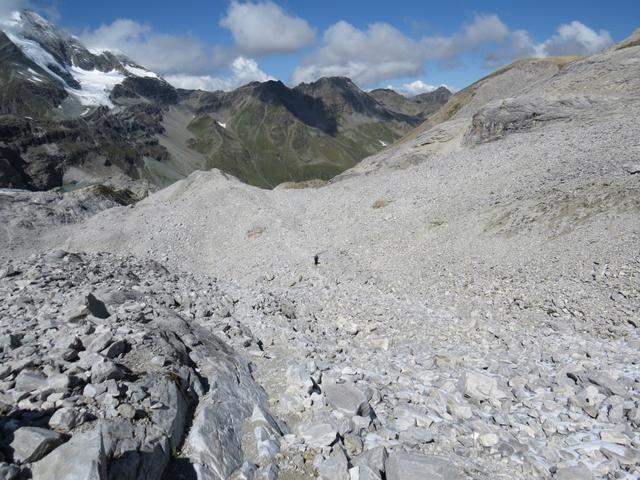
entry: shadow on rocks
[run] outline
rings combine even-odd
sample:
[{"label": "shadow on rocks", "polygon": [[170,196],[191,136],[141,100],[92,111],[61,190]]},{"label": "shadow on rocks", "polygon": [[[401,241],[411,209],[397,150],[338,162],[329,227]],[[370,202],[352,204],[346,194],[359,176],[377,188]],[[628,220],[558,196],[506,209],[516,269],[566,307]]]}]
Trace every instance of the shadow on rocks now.
[{"label": "shadow on rocks", "polygon": [[197,474],[195,469],[188,458],[171,458],[166,468],[162,477],[162,480],[197,480]]}]

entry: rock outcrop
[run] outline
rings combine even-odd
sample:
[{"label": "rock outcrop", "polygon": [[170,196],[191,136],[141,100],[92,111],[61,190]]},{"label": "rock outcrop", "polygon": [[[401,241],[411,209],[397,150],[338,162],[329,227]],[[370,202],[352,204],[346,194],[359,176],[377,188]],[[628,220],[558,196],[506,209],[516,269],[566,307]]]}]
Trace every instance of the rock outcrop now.
[{"label": "rock outcrop", "polygon": [[54,251],[25,263],[15,262],[0,272],[0,291],[4,300],[0,310],[2,332],[7,332],[2,344],[2,384],[0,388],[4,458],[25,473],[31,471],[34,478],[51,479],[107,478],[118,479],[158,479],[166,471],[190,469],[201,478],[227,478],[244,464],[243,427],[254,418],[275,445],[284,431],[269,412],[266,394],[253,378],[248,363],[206,328],[223,296],[214,282],[199,283],[172,275],[156,263],[102,255],[90,256]]}]

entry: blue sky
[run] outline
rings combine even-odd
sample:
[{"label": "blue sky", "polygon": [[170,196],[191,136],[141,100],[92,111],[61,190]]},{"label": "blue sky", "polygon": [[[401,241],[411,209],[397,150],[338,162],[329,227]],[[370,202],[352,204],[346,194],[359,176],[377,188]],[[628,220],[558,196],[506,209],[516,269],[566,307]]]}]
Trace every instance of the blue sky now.
[{"label": "blue sky", "polygon": [[348,75],[363,88],[391,85],[409,94],[441,84],[462,88],[501,65],[521,56],[535,56],[591,53],[625,37],[640,25],[640,2],[612,0],[608,1],[486,1],[454,0],[431,2],[414,0],[360,1],[304,1],[282,0],[266,1],[186,0],[182,1],[118,0],[99,2],[80,0],[0,0],[30,6],[53,16],[59,24],[79,36],[92,47],[120,50],[142,64],[157,71],[179,86],[209,88],[232,88],[245,81],[277,78],[291,85],[327,75]]}]

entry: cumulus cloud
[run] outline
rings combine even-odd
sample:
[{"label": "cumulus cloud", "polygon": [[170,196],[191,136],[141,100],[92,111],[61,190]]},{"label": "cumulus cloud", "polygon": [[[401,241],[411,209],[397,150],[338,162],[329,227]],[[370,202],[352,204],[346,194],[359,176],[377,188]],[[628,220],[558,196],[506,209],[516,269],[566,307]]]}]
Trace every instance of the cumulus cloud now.
[{"label": "cumulus cloud", "polygon": [[237,49],[247,55],[265,55],[269,54],[294,52],[310,44],[315,38],[315,30],[304,19],[287,14],[281,7],[270,1],[249,2],[243,3],[233,1],[229,6],[226,16],[220,21],[220,25],[230,30],[234,39]]},{"label": "cumulus cloud", "polygon": [[165,79],[174,86],[178,88],[193,89],[197,89],[209,91],[222,90],[226,91],[234,89],[242,85],[255,81],[263,82],[269,80],[273,80],[273,78],[261,70],[254,59],[239,57],[232,62],[230,75],[223,77],[216,77],[209,75],[191,75],[179,74],[166,76]]},{"label": "cumulus cloud", "polygon": [[324,33],[322,46],[312,54],[306,57],[294,71],[291,78],[293,83],[312,81],[323,76],[348,76],[358,83],[368,85],[389,78],[418,75],[422,72],[423,55],[417,43],[392,26],[385,23],[373,23],[365,30],[361,30],[344,21],[340,21],[329,28]]},{"label": "cumulus cloud", "polygon": [[463,25],[462,30],[448,37],[439,36],[437,37],[427,37],[421,40],[421,46],[425,53],[425,58],[433,60],[450,60],[463,53],[476,50],[488,44],[502,42],[509,37],[509,29],[496,14],[489,14],[487,15],[477,15],[471,23]]},{"label": "cumulus cloud", "polygon": [[463,25],[458,32],[448,36],[429,36],[418,39],[411,38],[387,23],[375,23],[362,30],[342,20],[325,30],[320,48],[302,59],[291,76],[292,83],[309,82],[323,76],[348,76],[361,85],[368,86],[395,78],[416,76],[424,73],[425,63],[435,61],[442,67],[458,66],[466,54],[492,49],[485,57],[485,65],[493,67],[516,58],[536,56],[575,55],[593,54],[612,43],[611,35],[605,30],[596,31],[577,21],[562,25],[558,28],[557,33],[537,44],[526,30],[512,30],[495,14],[475,15],[470,23]]},{"label": "cumulus cloud", "polygon": [[562,25],[558,28],[557,33],[540,45],[536,46],[543,55],[547,56],[574,55],[586,55],[595,53],[612,44],[613,40],[609,32],[605,30],[601,30],[597,32],[578,21],[572,21],[571,23]]},{"label": "cumulus cloud", "polygon": [[610,33],[605,30],[596,31],[578,21],[573,22],[559,26],[556,33],[544,41],[537,43],[533,40],[528,32],[524,30],[511,31],[506,42],[497,50],[486,55],[485,60],[485,66],[495,67],[506,62],[519,58],[532,57],[543,57],[569,55],[590,55],[602,50],[613,43]]},{"label": "cumulus cloud", "polygon": [[509,28],[495,15],[477,15],[470,24],[464,25],[460,31],[448,37],[427,37],[417,40],[411,39],[394,27],[386,23],[376,23],[369,25],[366,30],[359,29],[344,21],[340,21],[327,29],[324,34],[321,47],[303,59],[301,63],[294,71],[291,78],[293,83],[312,81],[323,76],[342,75],[350,77],[360,84],[369,85],[393,78],[420,75],[423,71],[425,62],[429,60],[451,60],[462,53],[478,49],[489,43],[503,41],[509,34]]},{"label": "cumulus cloud", "polygon": [[422,93],[428,93],[432,92],[441,87],[444,87],[451,91],[456,91],[456,89],[445,84],[438,85],[434,85],[428,84],[419,79],[409,83],[405,83],[397,86],[390,85],[385,88],[394,90],[404,95],[409,97],[421,94]]},{"label": "cumulus cloud", "polygon": [[88,31],[81,35],[81,39],[89,49],[104,49],[123,53],[138,63],[152,70],[162,74],[169,73],[194,73],[200,71],[211,62],[211,53],[209,48],[202,42],[190,36],[178,36],[159,33],[154,31],[150,26],[128,19],[119,19],[108,25],[103,25],[93,31]]},{"label": "cumulus cloud", "polygon": [[0,16],[6,16],[12,12],[21,10],[26,8],[30,8],[32,6],[28,0],[0,0]]}]

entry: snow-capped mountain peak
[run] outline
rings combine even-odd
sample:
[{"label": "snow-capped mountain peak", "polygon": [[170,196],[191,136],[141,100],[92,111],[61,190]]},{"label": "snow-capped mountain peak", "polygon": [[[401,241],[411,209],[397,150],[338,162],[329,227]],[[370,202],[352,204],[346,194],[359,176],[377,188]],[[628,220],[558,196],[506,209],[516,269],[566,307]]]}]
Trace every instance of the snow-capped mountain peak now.
[{"label": "snow-capped mountain peak", "polygon": [[6,36],[22,53],[29,60],[18,68],[19,74],[28,81],[39,83],[48,81],[58,83],[64,88],[71,99],[86,108],[102,106],[113,107],[110,95],[114,87],[120,84],[128,77],[142,77],[160,79],[158,75],[142,67],[123,55],[117,55],[108,51],[92,52],[85,48],[77,38],[58,28],[34,12],[22,11],[13,13],[0,19],[0,29]]}]

